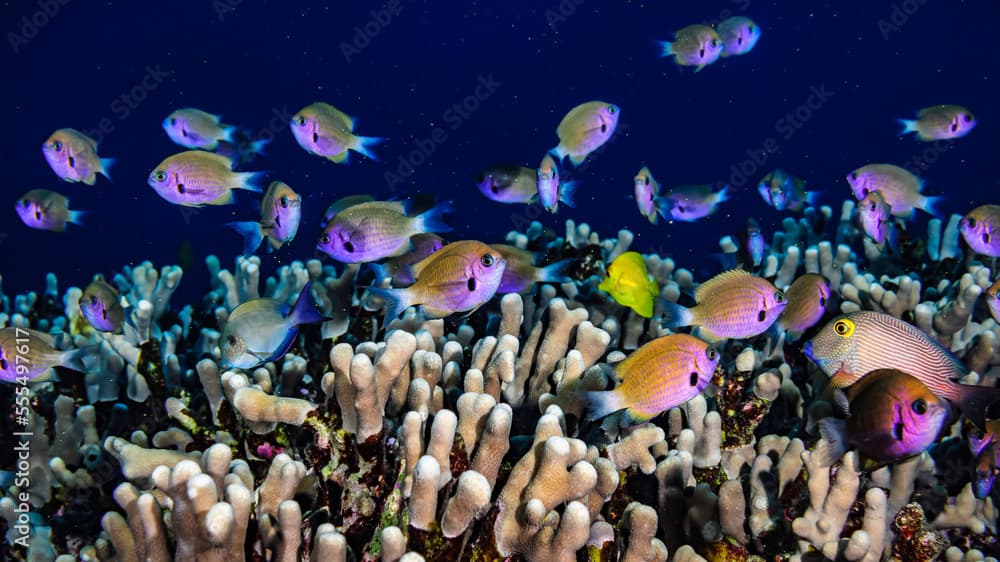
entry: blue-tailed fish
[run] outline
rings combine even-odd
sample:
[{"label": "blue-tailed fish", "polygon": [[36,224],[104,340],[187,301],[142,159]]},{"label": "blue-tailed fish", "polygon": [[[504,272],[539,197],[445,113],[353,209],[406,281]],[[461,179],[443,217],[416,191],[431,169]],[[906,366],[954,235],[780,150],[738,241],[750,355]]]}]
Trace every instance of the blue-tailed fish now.
[{"label": "blue-tailed fish", "polygon": [[780,211],[787,210],[797,212],[801,211],[808,205],[815,205],[818,198],[819,192],[806,190],[806,182],[780,169],[776,169],[764,176],[758,186],[758,191],[767,204]]},{"label": "blue-tailed fish", "polygon": [[902,119],[898,120],[902,128],[900,135],[911,133],[916,133],[917,138],[922,141],[946,140],[964,137],[976,126],[977,122],[973,114],[966,108],[956,105],[939,105],[920,110],[915,120]]},{"label": "blue-tailed fish", "polygon": [[870,372],[880,369],[896,369],[904,371],[920,380],[936,395],[947,399],[960,409],[976,426],[983,427],[986,409],[994,402],[1000,399],[1000,388],[960,384],[957,380],[969,373],[968,369],[952,354],[920,329],[888,314],[872,311],[856,311],[836,317],[821,329],[819,333],[803,347],[803,352],[831,377],[830,384],[832,388],[842,388],[852,384]]},{"label": "blue-tailed fish", "polygon": [[452,210],[450,203],[444,202],[420,214],[408,216],[408,205],[399,201],[374,201],[366,196],[348,196],[331,205],[327,212],[327,223],[319,237],[317,248],[332,258],[345,263],[365,263],[404,254],[412,248],[410,240],[416,234],[430,232],[444,232],[452,229],[443,220],[443,216]]},{"label": "blue-tailed fish", "polygon": [[234,143],[234,136],[237,131],[235,126],[223,124],[219,115],[211,114],[195,108],[182,108],[174,111],[164,119],[162,126],[169,138],[177,144],[186,148],[213,151],[218,148],[220,142]]},{"label": "blue-tailed fish", "polygon": [[615,374],[622,382],[612,391],[585,392],[583,396],[587,404],[586,419],[591,420],[600,418],[626,408],[629,421],[635,423],[645,421],[663,412],[680,405],[699,395],[710,382],[719,361],[719,354],[716,349],[700,339],[684,334],[672,334],[657,338],[645,344],[614,366]]},{"label": "blue-tailed fish", "polygon": [[741,240],[740,250],[745,254],[746,259],[745,263],[755,269],[759,268],[763,261],[766,244],[764,235],[758,222],[751,217],[747,219],[747,223],[740,236]]},{"label": "blue-tailed fish", "polygon": [[634,198],[640,213],[648,219],[651,224],[657,224],[659,215],[657,209],[657,204],[660,188],[660,184],[656,181],[648,167],[643,166],[634,178]]},{"label": "blue-tailed fish", "polygon": [[522,166],[502,164],[488,167],[479,174],[476,180],[476,184],[480,191],[488,198],[498,202],[512,204],[527,204],[532,203],[538,198],[538,177],[537,170]]},{"label": "blue-tailed fish", "polygon": [[200,207],[206,205],[225,205],[234,203],[233,189],[239,189],[260,192],[261,188],[257,184],[262,174],[261,172],[232,172],[231,161],[228,157],[199,150],[191,150],[172,155],[164,160],[149,174],[147,182],[162,198],[173,204],[191,207]]},{"label": "blue-tailed fish", "polygon": [[242,303],[231,312],[222,331],[220,342],[223,368],[253,369],[268,362],[277,361],[290,349],[298,335],[300,325],[320,322],[327,319],[315,308],[310,296],[311,280],[303,287],[293,307],[274,299],[258,298]]},{"label": "blue-tailed fish", "polygon": [[50,368],[60,366],[79,371],[85,371],[81,360],[93,350],[88,347],[60,351],[54,347],[54,336],[31,329],[15,327],[0,328],[0,380],[11,383],[23,380],[39,382],[50,379],[47,375]]},{"label": "blue-tailed fish", "polygon": [[990,257],[1000,257],[1000,205],[987,204],[977,207],[965,215],[959,222],[959,229],[963,237],[971,249],[978,254]]},{"label": "blue-tailed fish", "polygon": [[299,145],[309,153],[324,157],[336,163],[348,163],[349,151],[355,151],[373,160],[379,160],[370,149],[384,140],[380,137],[362,137],[354,134],[356,120],[331,105],[321,102],[316,102],[302,109],[292,117],[290,125],[293,134]]},{"label": "blue-tailed fish", "polygon": [[702,335],[708,338],[749,338],[765,332],[777,319],[786,307],[785,295],[766,279],[752,275],[744,270],[734,269],[719,274],[698,286],[694,295],[697,306],[690,308],[666,301],[662,302],[664,309],[663,326],[671,329],[686,326],[700,326]]},{"label": "blue-tailed fish", "polygon": [[582,164],[588,155],[599,148],[610,139],[616,129],[620,115],[620,108],[613,104],[601,101],[590,101],[577,106],[570,110],[558,125],[556,132],[560,142],[551,152],[555,155],[559,163],[568,156],[571,163],[575,166]]},{"label": "blue-tailed fish", "polygon": [[821,274],[807,273],[796,278],[784,293],[787,304],[784,310],[779,317],[777,325],[787,333],[792,339],[796,339],[804,332],[818,323],[825,313],[831,295],[831,291],[828,281]]},{"label": "blue-tailed fish", "polygon": [[717,24],[715,28],[724,46],[721,57],[746,54],[752,50],[761,36],[761,29],[752,19],[742,16],[733,16]]},{"label": "blue-tailed fish", "polygon": [[45,189],[36,189],[23,194],[15,203],[15,209],[19,217],[25,225],[31,228],[56,232],[65,232],[68,223],[82,225],[83,211],[73,211],[69,209],[69,199],[65,196]]},{"label": "blue-tailed fish", "polygon": [[535,283],[563,283],[572,281],[566,274],[576,261],[572,259],[561,260],[539,268],[534,265],[535,253],[512,246],[501,244],[491,244],[491,247],[499,251],[506,261],[505,269],[497,293],[500,294],[525,292],[531,289]]},{"label": "blue-tailed fish", "polygon": [[572,181],[560,181],[558,166],[550,154],[545,154],[537,170],[537,190],[540,202],[545,209],[552,213],[556,213],[560,202],[572,207],[576,206],[573,197],[577,184]]},{"label": "blue-tailed fish", "polygon": [[658,213],[666,219],[690,222],[709,216],[717,210],[718,205],[729,199],[729,186],[724,186],[720,191],[715,191],[711,185],[696,185],[694,186],[683,186],[672,188],[662,194],[657,201]]},{"label": "blue-tailed fish", "polygon": [[97,143],[91,138],[72,128],[57,129],[45,142],[42,147],[44,157],[57,176],[68,182],[82,182],[88,185],[94,185],[98,173],[111,180],[108,171],[115,161],[110,158],[99,158],[97,151]]},{"label": "blue-tailed fish", "polygon": [[620,305],[629,307],[642,317],[648,318],[652,317],[654,301],[659,294],[659,286],[655,279],[649,274],[644,257],[637,252],[631,251],[623,253],[614,259],[607,269],[607,277],[598,285],[598,289],[606,292]]},{"label": "blue-tailed fish", "polygon": [[849,173],[847,179],[857,200],[861,200],[873,191],[881,191],[884,198],[889,205],[894,216],[906,218],[911,217],[915,209],[921,209],[933,215],[938,214],[934,207],[943,198],[926,196],[921,193],[924,183],[922,179],[905,169],[891,164],[868,164]]},{"label": "blue-tailed fish", "polygon": [[661,57],[673,56],[676,63],[682,66],[696,66],[695,72],[699,72],[706,66],[718,60],[724,49],[724,44],[717,31],[707,25],[695,24],[683,28],[674,33],[674,41],[663,41],[659,42],[662,49]]},{"label": "blue-tailed fish", "polygon": [[411,267],[416,280],[410,287],[397,289],[370,287],[371,293],[385,300],[386,323],[399,315],[409,306],[421,305],[425,314],[432,317],[442,317],[457,312],[474,311],[494,296],[500,286],[506,263],[499,251],[479,241],[466,240],[451,243]]},{"label": "blue-tailed fish", "polygon": [[227,224],[243,237],[244,242],[243,255],[250,255],[256,251],[265,238],[269,241],[268,251],[274,251],[293,241],[300,224],[302,211],[301,206],[302,198],[286,183],[279,181],[273,181],[261,201],[261,221],[233,222]]},{"label": "blue-tailed fish", "polygon": [[937,396],[916,377],[895,369],[880,369],[869,373],[846,389],[836,389],[834,396],[835,403],[848,418],[844,419],[829,417],[819,420],[819,429],[825,443],[815,450],[824,466],[832,465],[853,445],[866,460],[865,467],[870,469],[919,454],[928,448],[938,437],[947,420],[951,417],[951,408],[947,401]]},{"label": "blue-tailed fish", "polygon": [[98,330],[105,332],[121,333],[125,316],[125,312],[119,292],[99,276],[85,288],[79,300],[79,306],[82,314],[89,324]]}]

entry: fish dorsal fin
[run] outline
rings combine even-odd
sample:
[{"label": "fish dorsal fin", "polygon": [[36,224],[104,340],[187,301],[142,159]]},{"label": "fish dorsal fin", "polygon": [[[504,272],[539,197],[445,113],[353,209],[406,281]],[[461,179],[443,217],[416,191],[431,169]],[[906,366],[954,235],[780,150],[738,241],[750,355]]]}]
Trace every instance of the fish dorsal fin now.
[{"label": "fish dorsal fin", "polygon": [[747,278],[754,277],[748,272],[741,269],[733,269],[725,272],[721,273],[699,285],[694,294],[695,301],[699,303],[703,303],[709,294],[725,284],[730,282],[735,279]]},{"label": "fish dorsal fin", "polygon": [[328,221],[336,214],[350,207],[360,204],[374,201],[373,197],[369,195],[349,195],[338,200],[329,206],[324,217],[324,221]]}]

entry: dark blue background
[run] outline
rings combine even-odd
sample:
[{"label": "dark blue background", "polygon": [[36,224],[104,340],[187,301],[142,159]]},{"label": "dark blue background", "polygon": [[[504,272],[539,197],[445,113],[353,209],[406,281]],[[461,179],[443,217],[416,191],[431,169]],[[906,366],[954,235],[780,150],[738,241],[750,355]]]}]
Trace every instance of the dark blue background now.
[{"label": "dark blue background", "polygon": [[[358,118],[357,134],[390,137],[376,149],[380,163],[353,156],[350,165],[337,165],[302,151],[282,121],[266,156],[243,169],[269,171],[304,195],[304,221],[293,246],[263,257],[266,272],[292,260],[312,257],[320,218],[326,206],[344,194],[392,195],[383,176],[444,121],[443,112],[472,93],[480,76],[491,76],[502,85],[436,149],[396,193],[431,192],[456,202],[453,237],[498,241],[528,209],[489,202],[472,184],[483,165],[507,161],[533,166],[557,143],[555,128],[564,114],[578,103],[600,98],[623,108],[619,131],[603,152],[573,176],[581,182],[578,208],[539,219],[561,232],[566,218],[589,223],[605,237],[624,227],[637,233],[637,249],[673,255],[683,267],[705,263],[705,253],[718,251],[717,240],[755,215],[770,232],[782,216],[762,202],[753,185],[775,165],[805,177],[835,209],[849,194],[844,175],[868,162],[906,163],[930,146],[898,136],[897,117],[910,117],[918,108],[943,103],[965,104],[977,115],[979,126],[926,169],[927,193],[949,195],[944,211],[964,213],[973,205],[996,201],[998,75],[995,1],[897,1],[913,13],[885,37],[878,21],[888,22],[895,7],[889,2],[766,2],[759,0],[704,2],[563,2],[564,19],[549,21],[560,8],[555,0],[456,3],[400,0],[401,9],[348,63],[341,47],[387,3],[350,2],[327,7],[295,7],[261,0],[182,2],[68,2],[25,44],[9,45],[13,34],[45,5],[32,2],[6,3],[3,14],[5,89],[2,119],[4,172],[0,217],[3,287],[6,293],[43,289],[45,272],[56,271],[62,286],[86,284],[92,275],[150,259],[158,266],[176,262],[178,245],[192,242],[198,262],[182,284],[187,295],[201,294],[208,281],[202,258],[215,252],[229,268],[241,245],[223,222],[257,218],[257,195],[238,191],[239,205],[183,211],[158,197],[146,183],[147,173],[165,157],[181,149],[169,140],[159,125],[168,112],[187,105],[222,114],[225,121],[259,131],[276,115],[322,99]],[[714,217],[696,224],[648,225],[629,197],[633,174],[645,163],[664,185],[721,181],[771,136],[780,146]],[[660,57],[656,41],[691,23],[717,21],[735,12],[751,16],[763,29],[763,38],[749,55],[722,60],[697,74]],[[106,117],[115,128],[101,140],[100,155],[118,158],[111,184],[102,178],[95,187],[60,182],[45,163],[39,146],[55,128],[93,129]],[[89,211],[86,227],[59,234],[29,230],[13,212],[13,200],[32,187],[56,190],[70,196],[72,208]],[[784,115],[805,102],[814,86],[834,93],[788,140],[775,128]],[[170,74],[125,116],[119,98],[141,83],[150,66]]]}]

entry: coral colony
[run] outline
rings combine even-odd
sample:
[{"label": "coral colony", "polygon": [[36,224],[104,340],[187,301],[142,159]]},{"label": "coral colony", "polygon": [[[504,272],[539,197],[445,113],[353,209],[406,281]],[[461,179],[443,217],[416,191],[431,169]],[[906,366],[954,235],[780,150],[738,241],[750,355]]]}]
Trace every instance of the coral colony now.
[{"label": "coral colony", "polygon": [[[357,279],[357,265],[338,271],[315,260],[284,266],[274,278],[261,279],[259,258],[240,257],[229,272],[212,256],[206,262],[214,284],[201,303],[179,305],[170,300],[184,273],[178,267],[128,266],[110,280],[128,303],[129,320],[122,334],[95,331],[81,316],[79,287],[61,291],[52,274],[43,293],[3,296],[0,325],[51,334],[54,350],[86,349],[82,375],[59,366],[31,384],[8,384],[4,439],[4,493],[0,510],[6,528],[3,559],[156,561],[555,560],[995,560],[998,553],[996,491],[983,487],[969,439],[983,440],[969,421],[952,423],[931,449],[902,460],[870,467],[853,448],[827,467],[817,453],[817,420],[835,410],[824,390],[828,379],[802,355],[802,343],[839,312],[875,310],[912,322],[962,359],[971,373],[962,383],[993,386],[1000,361],[1000,327],[976,301],[990,285],[991,271],[960,250],[957,220],[930,219],[924,249],[903,248],[903,269],[889,269],[877,248],[867,241],[860,257],[854,203],[845,203],[839,222],[829,207],[807,209],[800,219],[787,218],[763,261],[761,275],[783,289],[804,272],[823,274],[833,294],[822,321],[795,344],[769,334],[717,344],[720,358],[709,390],[645,423],[628,423],[623,411],[587,422],[581,393],[614,388],[613,366],[641,345],[671,332],[660,325],[665,300],[688,302],[696,283],[691,272],[658,255],[643,256],[661,292],[650,320],[597,291],[605,266],[629,249],[633,236],[626,229],[610,240],[568,220],[563,238],[535,224],[507,236],[507,243],[543,255],[545,264],[572,257],[571,281],[500,296],[470,315],[428,320],[417,307],[383,325],[383,303]],[[231,310],[263,295],[291,305],[307,282],[325,324],[303,326],[285,356],[249,371],[221,369],[219,339]],[[719,243],[730,258],[738,249],[728,236]]]}]

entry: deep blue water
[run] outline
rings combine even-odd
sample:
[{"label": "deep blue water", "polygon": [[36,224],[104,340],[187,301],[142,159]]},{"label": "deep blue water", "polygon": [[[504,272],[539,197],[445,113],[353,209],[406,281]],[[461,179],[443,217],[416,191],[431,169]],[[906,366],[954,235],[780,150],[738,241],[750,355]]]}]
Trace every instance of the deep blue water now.
[{"label": "deep blue water", "polygon": [[[179,151],[159,126],[171,110],[190,105],[223,115],[224,121],[275,136],[266,155],[242,169],[268,171],[304,195],[304,220],[295,243],[275,254],[261,254],[268,273],[281,263],[318,256],[314,248],[322,211],[340,196],[365,192],[382,198],[426,191],[455,202],[452,237],[495,242],[526,217],[561,231],[566,218],[589,223],[605,237],[627,227],[637,233],[636,249],[673,255],[683,267],[706,265],[704,254],[718,251],[717,240],[754,215],[769,233],[784,215],[765,206],[754,185],[769,169],[780,166],[808,180],[835,209],[850,194],[843,176],[866,162],[923,165],[928,195],[948,194],[943,211],[962,213],[979,204],[997,201],[997,130],[1000,81],[995,34],[999,8],[992,1],[818,2],[743,0],[708,2],[636,2],[556,1],[303,3],[307,8],[257,0],[182,2],[4,2],[3,197],[0,206],[3,289],[7,294],[44,288],[44,273],[57,272],[62,287],[86,284],[94,273],[109,275],[124,265],[151,259],[158,266],[177,262],[178,246],[190,241],[198,264],[182,284],[184,295],[200,295],[208,281],[202,258],[214,252],[228,268],[242,244],[223,222],[258,218],[258,196],[242,191],[235,206],[185,210],[165,202],[146,183],[147,174],[164,158]],[[573,177],[581,182],[578,209],[561,208],[557,216],[486,200],[472,183],[480,168],[501,161],[533,166],[557,143],[555,127],[571,107],[596,98],[622,107],[618,134]],[[697,74],[660,57],[656,43],[687,24],[717,21],[732,14],[748,15],[763,28],[763,37],[751,54],[722,60]],[[663,185],[736,181],[736,198],[700,223],[648,225],[629,197],[634,174],[645,163]],[[380,162],[357,157],[341,166],[302,151],[286,126],[291,114],[314,101],[325,101],[358,118],[357,134],[390,137],[376,149]],[[101,156],[118,158],[110,183],[102,178],[95,187],[61,182],[44,162],[40,144],[58,127],[99,130]],[[910,117],[918,108],[944,103],[963,104],[977,114],[978,128],[943,153],[910,137],[898,138],[897,117]],[[18,221],[12,202],[33,187],[52,189],[70,196],[72,208],[89,211],[86,226],[60,234],[30,230]],[[390,187],[386,173],[399,173],[402,159],[419,163],[403,182]],[[453,109],[485,83],[472,111],[457,117]],[[443,127],[446,139],[427,143],[435,127]],[[745,181],[732,174],[741,164],[750,171]],[[778,152],[759,155],[769,138]],[[764,163],[744,163],[756,151]],[[806,118],[792,126],[787,113]]]}]

